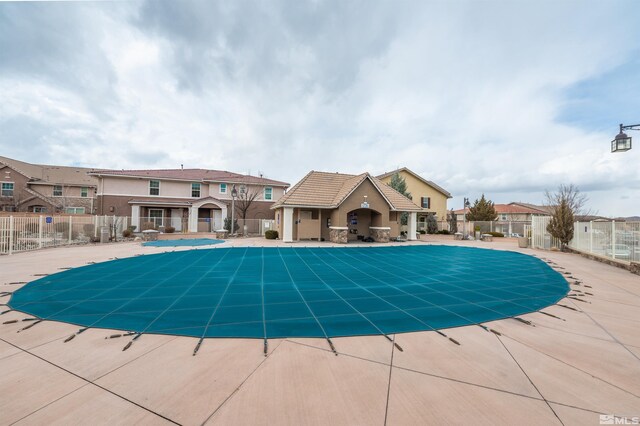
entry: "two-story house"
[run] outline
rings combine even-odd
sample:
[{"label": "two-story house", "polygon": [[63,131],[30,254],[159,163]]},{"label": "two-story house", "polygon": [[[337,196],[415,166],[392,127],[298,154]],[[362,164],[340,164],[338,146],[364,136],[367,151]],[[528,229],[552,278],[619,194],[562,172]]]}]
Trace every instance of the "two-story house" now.
[{"label": "two-story house", "polygon": [[[140,170],[104,170],[94,171],[88,174],[98,180],[97,200],[97,214],[104,215],[131,216],[133,225],[141,229],[144,222],[153,222],[155,226],[173,226],[177,231],[206,232],[222,228],[224,219],[231,215],[231,205],[235,207],[235,217],[239,219],[243,216],[243,209],[246,219],[273,219],[274,213],[270,208],[273,203],[285,193],[288,183],[255,176],[238,174],[226,171],[201,169],[180,169]],[[236,194],[235,199],[231,196],[235,187]]]},{"label": "two-story house", "polygon": [[94,169],[84,168],[33,164],[4,157],[0,157],[0,210],[12,212],[28,212],[50,214],[60,213],[73,214],[90,214],[94,213],[96,197],[97,179],[87,174]]},{"label": "two-story house", "polygon": [[447,216],[447,200],[452,197],[450,193],[435,183],[424,178],[407,168],[403,167],[383,174],[377,177],[383,182],[389,185],[394,175],[398,174],[404,179],[408,190],[414,203],[422,207],[423,211],[418,214],[418,222],[425,222],[427,214],[435,214],[437,220],[442,221],[446,220]]}]

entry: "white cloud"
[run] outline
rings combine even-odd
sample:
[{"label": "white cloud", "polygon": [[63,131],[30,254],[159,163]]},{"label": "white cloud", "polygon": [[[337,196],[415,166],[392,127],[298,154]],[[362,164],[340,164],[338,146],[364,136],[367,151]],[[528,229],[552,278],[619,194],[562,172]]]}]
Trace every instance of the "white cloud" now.
[{"label": "white cloud", "polygon": [[[626,61],[640,46],[640,36],[630,14],[620,14],[630,4],[620,3],[521,2],[391,3],[322,2],[307,5],[276,2],[267,6],[184,1],[177,10],[174,3],[155,1],[151,3],[63,5],[75,12],[65,19],[67,34],[55,36],[58,44],[91,48],[91,55],[50,54],[26,45],[38,57],[43,69],[25,74],[19,66],[0,67],[0,86],[4,89],[0,120],[6,130],[0,138],[3,154],[29,161],[76,163],[102,167],[206,167],[258,173],[294,183],[310,169],[351,172],[381,172],[406,165],[454,193],[456,206],[463,196],[477,197],[483,192],[496,201],[541,201],[543,190],[572,182],[588,191],[595,209],[604,214],[639,214],[638,197],[623,197],[640,186],[640,171],[633,165],[634,151],[618,156],[607,153],[615,126],[608,135],[559,122],[568,87],[603,74]],[[49,10],[46,4],[36,10],[13,7],[5,15],[17,36],[0,38],[19,43],[21,31],[34,31],[29,21],[44,22]],[[22,134],[21,144],[45,145],[51,148],[34,152],[14,146]],[[62,77],[64,70],[82,80],[75,86]],[[56,5],[54,19],[60,19],[61,5]],[[26,123],[39,131],[23,131]],[[86,31],[89,25],[101,31]]]}]

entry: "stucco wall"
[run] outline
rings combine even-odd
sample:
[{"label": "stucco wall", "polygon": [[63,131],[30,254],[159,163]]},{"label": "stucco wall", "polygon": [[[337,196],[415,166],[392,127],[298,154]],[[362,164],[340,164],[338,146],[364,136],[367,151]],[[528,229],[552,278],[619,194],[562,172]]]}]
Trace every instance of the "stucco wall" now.
[{"label": "stucco wall", "polygon": [[[415,204],[421,207],[421,197],[430,197],[430,209],[424,209],[428,212],[435,212],[438,220],[446,220],[447,206],[447,197],[411,174],[401,170],[400,176],[404,178],[407,185],[407,191],[410,193]],[[387,184],[390,184],[393,174],[381,180]]]},{"label": "stucco wall", "polygon": [[360,209],[366,194],[369,208],[382,214],[380,226],[389,226],[389,212],[390,208],[387,202],[369,180],[365,179],[357,189],[345,199],[338,209],[332,212],[332,226],[347,226],[347,214],[354,210]]}]

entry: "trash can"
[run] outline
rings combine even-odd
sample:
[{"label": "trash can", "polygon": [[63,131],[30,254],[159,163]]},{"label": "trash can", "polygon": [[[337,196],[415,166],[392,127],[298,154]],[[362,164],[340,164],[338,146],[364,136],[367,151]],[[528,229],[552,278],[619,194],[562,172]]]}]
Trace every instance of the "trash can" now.
[{"label": "trash can", "polygon": [[100,243],[107,243],[109,240],[109,228],[106,226],[101,226],[100,229]]}]

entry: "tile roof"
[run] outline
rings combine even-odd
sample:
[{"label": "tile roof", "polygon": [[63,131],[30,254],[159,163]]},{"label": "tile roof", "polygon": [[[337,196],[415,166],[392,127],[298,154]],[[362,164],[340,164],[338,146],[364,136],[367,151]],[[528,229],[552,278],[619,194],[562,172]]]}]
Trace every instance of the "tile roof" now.
[{"label": "tile roof", "polygon": [[426,184],[432,187],[443,194],[448,198],[452,198],[452,195],[447,191],[432,181],[425,179],[416,173],[405,167],[398,169],[385,173],[376,177],[379,179],[383,179],[397,173],[404,171],[412,175]]},{"label": "tile roof", "polygon": [[24,162],[5,157],[0,156],[0,163],[8,166],[29,178],[33,181],[37,181],[45,183],[57,184],[93,186],[97,186],[97,180],[92,176],[86,174],[94,169],[88,168],[33,164]]},{"label": "tile roof", "polygon": [[274,204],[271,208],[277,208],[283,206],[299,206],[325,208],[337,208],[365,179],[369,179],[389,203],[392,210],[405,211],[422,211],[422,209],[407,198],[375,177],[367,173],[356,175],[315,171],[311,171],[304,177]]},{"label": "tile roof", "polygon": [[276,180],[218,170],[198,169],[161,169],[139,170],[95,170],[91,172],[92,175],[101,176],[143,177],[147,178],[170,179],[194,181],[209,181],[233,183],[258,184],[289,187],[288,183]]}]

